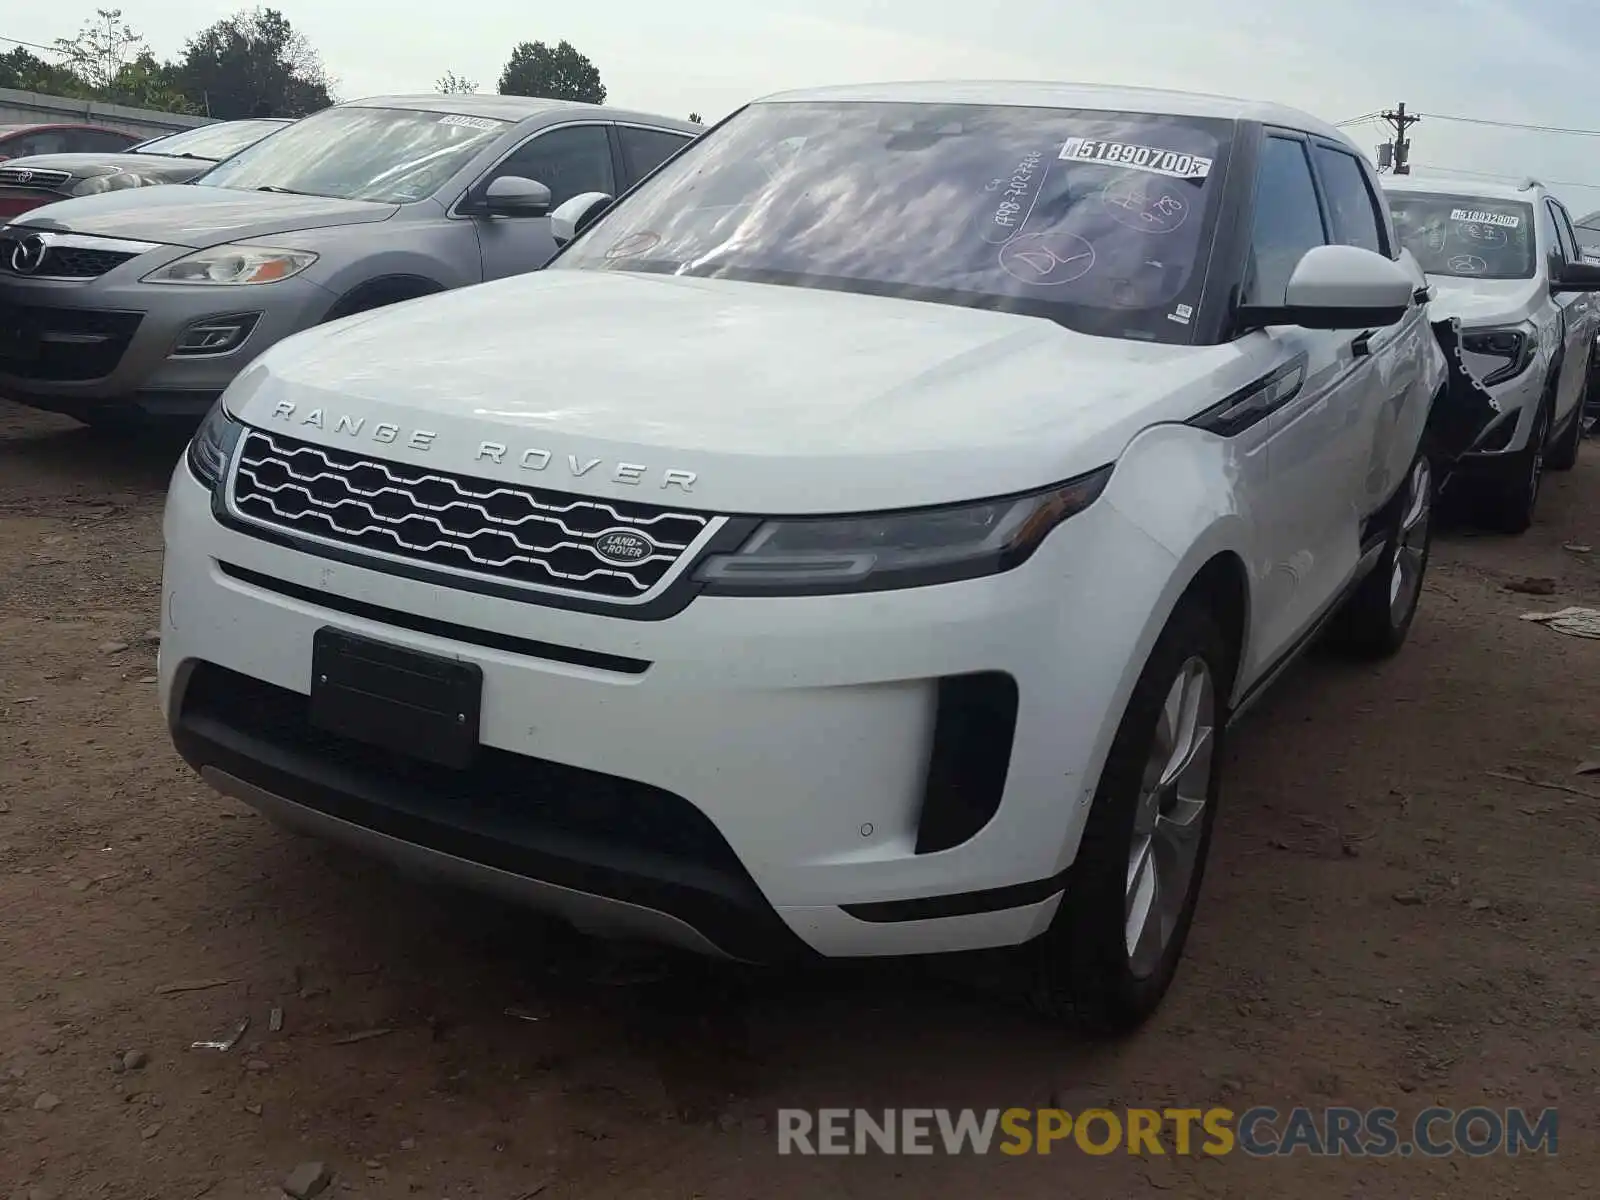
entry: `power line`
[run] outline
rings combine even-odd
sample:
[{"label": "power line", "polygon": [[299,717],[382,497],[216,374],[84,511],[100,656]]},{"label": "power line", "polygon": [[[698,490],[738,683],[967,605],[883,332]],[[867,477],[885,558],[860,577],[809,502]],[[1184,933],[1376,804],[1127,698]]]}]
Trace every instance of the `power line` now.
[{"label": "power line", "polygon": [[[1425,164],[1422,169],[1464,176],[1511,182],[1522,182],[1530,177],[1527,175],[1515,175],[1477,171],[1437,164]],[[1569,187],[1600,190],[1600,183],[1586,183],[1574,181],[1547,180],[1534,176],[1547,186]]]},{"label": "power line", "polygon": [[1533,124],[1430,113],[1417,114],[1435,120],[1501,128],[1534,131],[1548,133],[1596,137],[1600,137],[1600,130]]},{"label": "power line", "polygon": [[57,54],[64,53],[57,47],[49,46],[4,36],[0,36],[0,41],[22,47],[44,51],[48,53]]}]

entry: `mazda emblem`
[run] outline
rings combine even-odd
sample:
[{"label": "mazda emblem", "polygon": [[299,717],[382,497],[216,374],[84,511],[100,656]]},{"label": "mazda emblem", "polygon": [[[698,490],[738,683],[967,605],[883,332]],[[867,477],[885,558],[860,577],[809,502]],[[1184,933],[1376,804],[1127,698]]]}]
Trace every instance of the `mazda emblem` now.
[{"label": "mazda emblem", "polygon": [[9,262],[12,270],[17,274],[30,275],[38,271],[43,264],[48,250],[48,245],[43,237],[34,233],[16,242],[11,251]]}]

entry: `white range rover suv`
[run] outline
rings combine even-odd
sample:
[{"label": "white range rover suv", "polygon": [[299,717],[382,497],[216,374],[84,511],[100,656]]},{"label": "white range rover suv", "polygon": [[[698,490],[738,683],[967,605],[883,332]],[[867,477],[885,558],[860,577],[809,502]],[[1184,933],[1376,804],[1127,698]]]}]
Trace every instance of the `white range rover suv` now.
[{"label": "white range rover suv", "polygon": [[1419,295],[1425,279],[1395,240],[1372,170],[1343,134],[1292,109],[1232,99],[1063,85],[950,83],[834,89],[778,96],[743,107],[618,200],[574,198],[554,218],[579,233],[545,271],[329,324],[275,345],[230,386],[174,473],[167,513],[160,693],[177,749],[208,781],[284,823],[537,904],[588,930],[647,936],[742,960],[935,952],[1028,944],[1033,992],[1096,1028],[1129,1028],[1152,1010],[1172,978],[1201,886],[1227,726],[1325,625],[1363,654],[1393,653],[1412,623],[1428,558],[1433,472],[1419,445],[1448,367]]},{"label": "white range rover suv", "polygon": [[1521,186],[1393,174],[1383,179],[1398,236],[1429,277],[1433,319],[1458,320],[1462,360],[1487,391],[1494,413],[1459,460],[1450,478],[1450,491],[1470,491],[1482,520],[1502,530],[1520,534],[1532,524],[1545,466],[1561,471],[1575,466],[1583,433],[1583,413],[1600,311],[1593,295],[1597,270],[1585,258],[1568,210],[1536,180]]}]

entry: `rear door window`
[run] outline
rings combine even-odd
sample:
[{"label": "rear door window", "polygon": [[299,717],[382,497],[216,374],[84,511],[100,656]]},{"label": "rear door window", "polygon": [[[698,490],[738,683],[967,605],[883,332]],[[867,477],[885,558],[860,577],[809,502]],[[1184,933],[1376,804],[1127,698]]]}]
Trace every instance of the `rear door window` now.
[{"label": "rear door window", "polygon": [[654,129],[618,124],[617,131],[621,144],[629,185],[646,175],[662,162],[692,140],[689,135]]}]

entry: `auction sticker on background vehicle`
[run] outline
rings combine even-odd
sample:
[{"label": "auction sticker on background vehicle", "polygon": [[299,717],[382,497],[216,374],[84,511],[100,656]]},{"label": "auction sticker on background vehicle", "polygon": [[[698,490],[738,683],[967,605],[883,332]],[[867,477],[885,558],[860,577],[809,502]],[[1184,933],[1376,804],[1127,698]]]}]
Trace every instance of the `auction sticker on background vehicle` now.
[{"label": "auction sticker on background vehicle", "polygon": [[1212,165],[1211,158],[1196,154],[1124,142],[1074,137],[1066,140],[1058,157],[1062,160],[1100,163],[1147,171],[1176,178],[1203,179],[1208,176]]},{"label": "auction sticker on background vehicle", "polygon": [[1520,228],[1521,219],[1517,215],[1456,208],[1451,211],[1452,221],[1499,226],[1510,229]]}]

